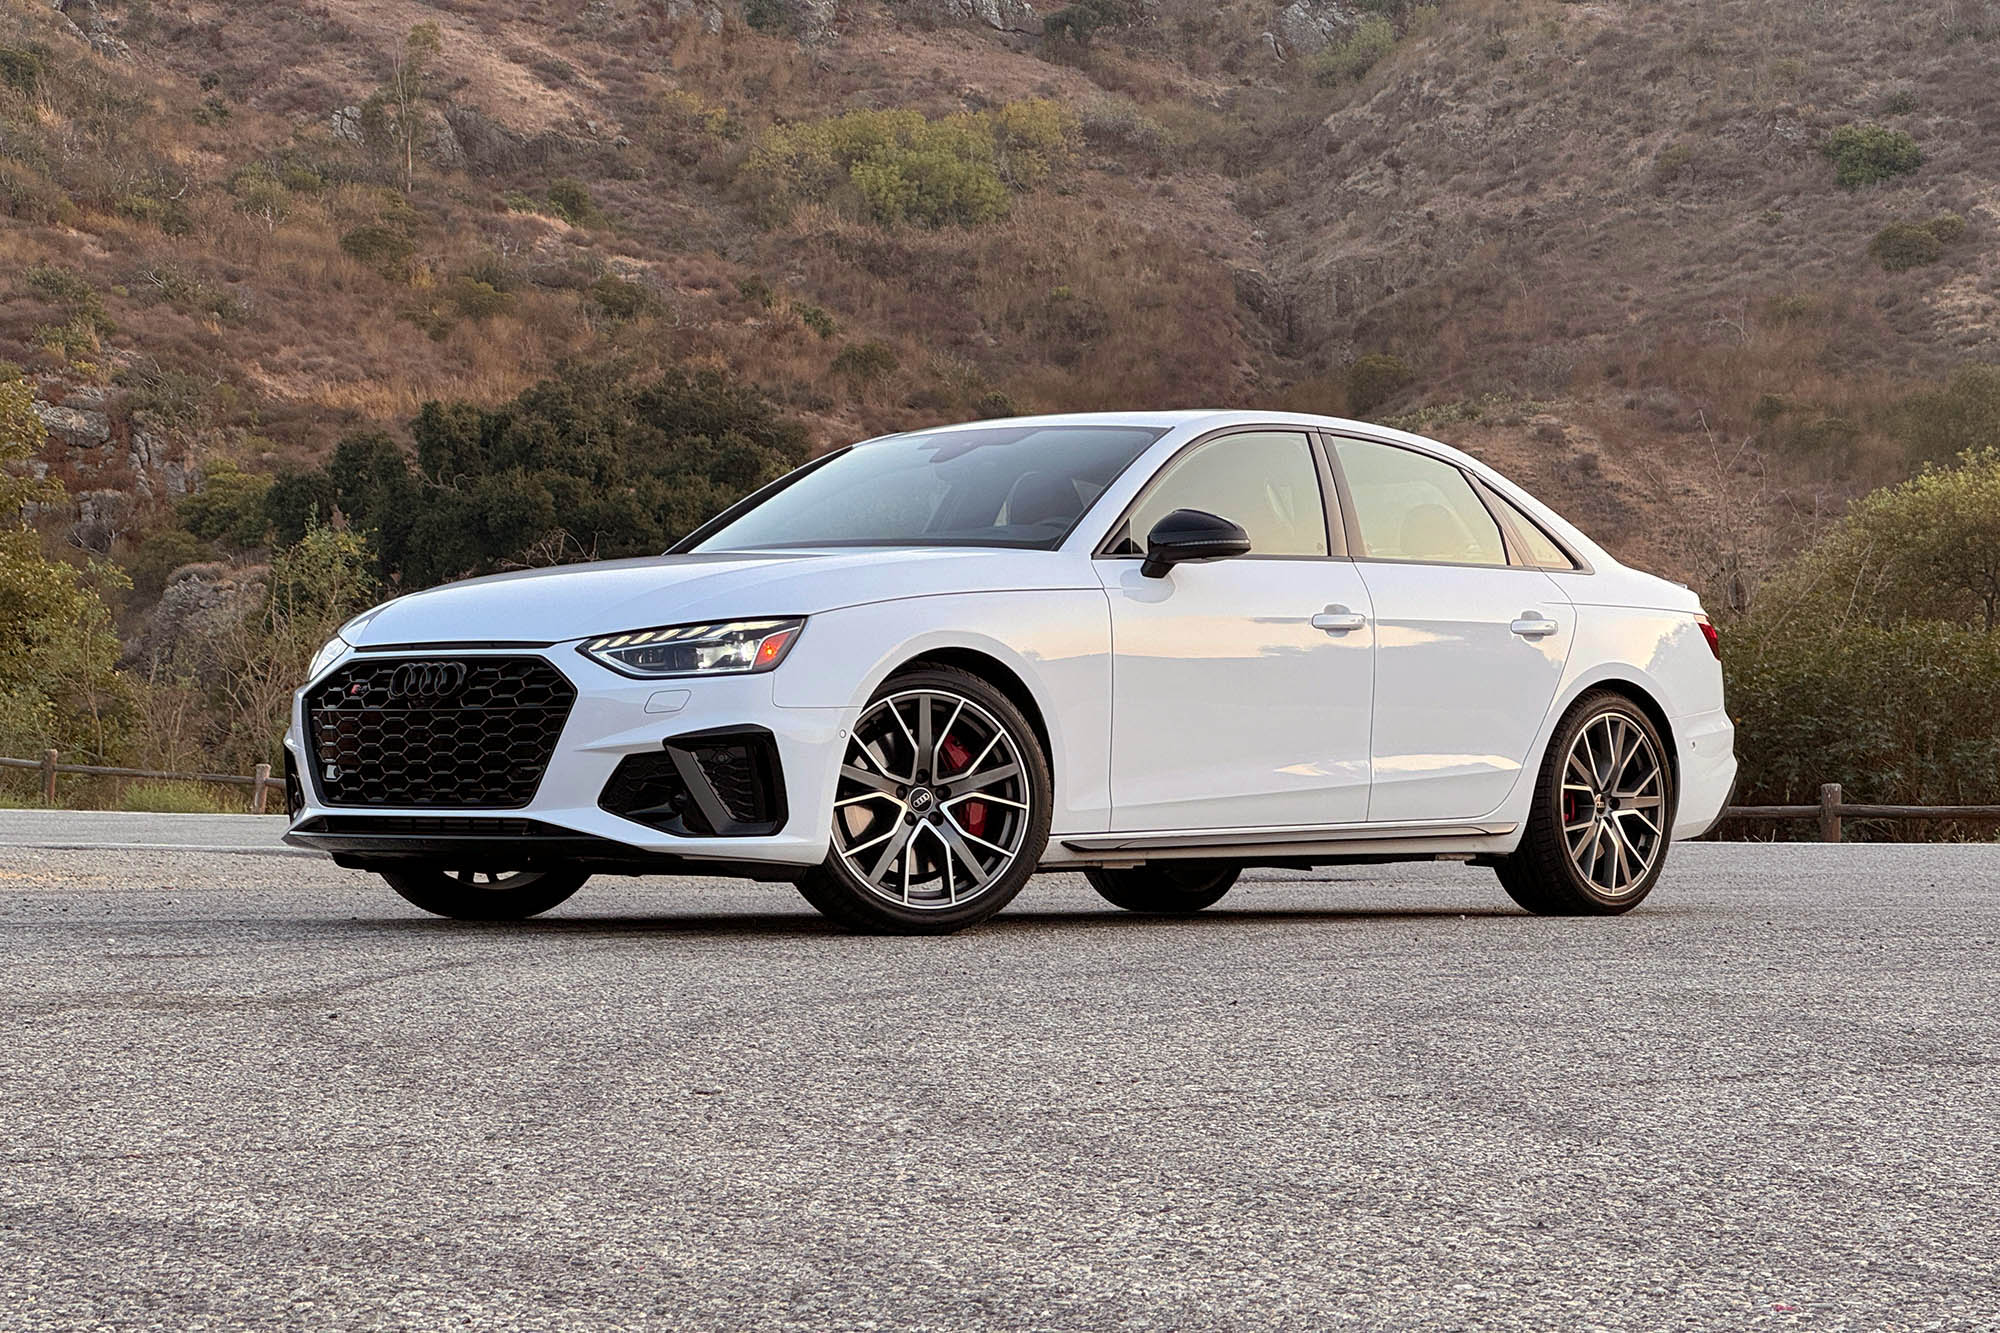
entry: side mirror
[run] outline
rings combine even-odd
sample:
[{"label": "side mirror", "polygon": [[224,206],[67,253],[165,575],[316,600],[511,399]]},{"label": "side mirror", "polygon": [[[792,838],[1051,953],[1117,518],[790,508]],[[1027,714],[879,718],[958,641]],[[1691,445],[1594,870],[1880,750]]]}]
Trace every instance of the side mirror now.
[{"label": "side mirror", "polygon": [[1158,521],[1147,537],[1147,552],[1140,572],[1147,578],[1162,578],[1176,564],[1208,561],[1245,555],[1251,551],[1251,542],[1245,530],[1235,523],[1208,512],[1191,509],[1181,509],[1170,512]]}]

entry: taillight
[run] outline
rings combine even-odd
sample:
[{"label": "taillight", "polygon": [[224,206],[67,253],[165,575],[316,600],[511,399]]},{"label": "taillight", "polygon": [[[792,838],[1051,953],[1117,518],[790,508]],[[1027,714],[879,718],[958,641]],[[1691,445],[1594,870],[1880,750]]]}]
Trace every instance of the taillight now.
[{"label": "taillight", "polygon": [[1706,642],[1715,658],[1720,662],[1721,658],[1718,632],[1709,618],[1704,614],[1696,614],[1695,620]]}]

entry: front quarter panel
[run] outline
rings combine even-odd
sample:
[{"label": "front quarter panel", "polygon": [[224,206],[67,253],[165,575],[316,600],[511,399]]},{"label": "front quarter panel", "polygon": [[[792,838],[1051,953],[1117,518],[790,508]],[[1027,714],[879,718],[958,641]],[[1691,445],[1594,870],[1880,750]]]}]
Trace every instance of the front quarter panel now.
[{"label": "front quarter panel", "polygon": [[[1110,639],[1108,603],[1100,587],[1046,591],[971,593],[899,599],[850,607],[814,616],[786,663],[775,673],[774,700],[779,708],[836,713],[848,728],[892,672],[913,659],[938,650],[972,651],[993,659],[1017,676],[1033,698],[1049,736],[1055,787],[1052,835],[1104,831],[1109,817]],[[813,796],[822,825],[830,823],[834,784],[830,777]]]}]

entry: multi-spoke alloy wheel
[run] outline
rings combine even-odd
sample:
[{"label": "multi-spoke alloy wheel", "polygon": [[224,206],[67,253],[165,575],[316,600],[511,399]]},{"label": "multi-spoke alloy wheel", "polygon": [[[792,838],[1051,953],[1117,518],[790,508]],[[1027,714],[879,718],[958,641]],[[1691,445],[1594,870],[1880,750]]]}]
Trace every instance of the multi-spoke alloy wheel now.
[{"label": "multi-spoke alloy wheel", "polygon": [[386,882],[403,898],[427,912],[463,920],[520,920],[547,911],[571,897],[587,880],[587,873],[572,871],[493,871],[415,866],[408,869],[382,872]]},{"label": "multi-spoke alloy wheel", "polygon": [[1582,698],[1559,724],[1542,768],[1536,796],[1519,850],[1495,865],[1504,888],[1527,910],[1550,914],[1615,914],[1631,909],[1649,893],[1662,870],[1670,838],[1674,806],[1673,777],[1663,739],[1652,720],[1623,695],[1599,691]]},{"label": "multi-spoke alloy wheel", "polygon": [[809,900],[841,924],[858,929],[930,932],[955,929],[984,918],[1004,905],[1033,871],[1046,843],[1050,803],[1046,760],[1020,712],[1004,695],[979,678],[953,670],[931,669],[895,678],[861,714],[848,739],[836,787],[829,860],[799,885]]},{"label": "multi-spoke alloy wheel", "polygon": [[1564,839],[1570,860],[1580,876],[1606,896],[1623,896],[1645,879],[1664,846],[1665,777],[1658,751],[1648,734],[1620,711],[1610,710],[1593,716],[1572,742],[1563,775],[1561,807]]}]

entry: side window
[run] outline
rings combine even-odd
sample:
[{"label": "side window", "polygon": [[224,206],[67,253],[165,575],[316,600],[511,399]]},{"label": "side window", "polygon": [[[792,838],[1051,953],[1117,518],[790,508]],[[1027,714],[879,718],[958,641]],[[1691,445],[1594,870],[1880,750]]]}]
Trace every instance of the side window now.
[{"label": "side window", "polygon": [[1518,539],[1515,563],[1543,569],[1572,570],[1577,567],[1574,560],[1552,539],[1540,525],[1517,506],[1490,488],[1482,485],[1482,496],[1492,505],[1498,508]]},{"label": "side window", "polygon": [[1199,446],[1169,464],[1146,491],[1113,546],[1115,554],[1142,554],[1151,528],[1168,513],[1183,508],[1202,510],[1238,523],[1250,535],[1252,555],[1323,556],[1328,553],[1327,525],[1318,471],[1307,437],[1298,431],[1232,433]]},{"label": "side window", "polygon": [[1359,529],[1360,552],[1370,558],[1460,564],[1506,566],[1508,562],[1500,527],[1458,467],[1412,450],[1370,442],[1341,438],[1334,442]]}]

